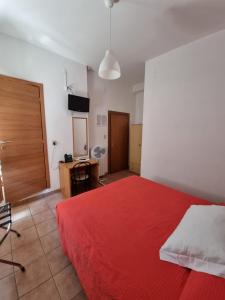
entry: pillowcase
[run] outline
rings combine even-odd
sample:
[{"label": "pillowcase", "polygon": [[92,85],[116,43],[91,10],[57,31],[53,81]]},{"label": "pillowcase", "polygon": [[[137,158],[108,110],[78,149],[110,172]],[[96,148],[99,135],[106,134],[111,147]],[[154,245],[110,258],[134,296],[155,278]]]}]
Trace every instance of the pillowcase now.
[{"label": "pillowcase", "polygon": [[192,205],[186,212],[180,223],[172,234],[161,248],[160,251],[160,259],[166,261],[180,265],[194,270],[203,272],[225,278],[225,207],[217,205]]}]

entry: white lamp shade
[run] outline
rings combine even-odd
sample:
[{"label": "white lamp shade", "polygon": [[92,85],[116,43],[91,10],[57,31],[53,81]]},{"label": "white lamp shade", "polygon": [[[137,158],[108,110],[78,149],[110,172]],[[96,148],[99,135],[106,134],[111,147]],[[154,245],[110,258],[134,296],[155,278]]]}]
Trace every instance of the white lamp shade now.
[{"label": "white lamp shade", "polygon": [[115,58],[110,50],[107,50],[103,59],[100,65],[99,70],[99,77],[105,79],[109,80],[113,80],[117,79],[121,77],[121,72],[119,63]]}]

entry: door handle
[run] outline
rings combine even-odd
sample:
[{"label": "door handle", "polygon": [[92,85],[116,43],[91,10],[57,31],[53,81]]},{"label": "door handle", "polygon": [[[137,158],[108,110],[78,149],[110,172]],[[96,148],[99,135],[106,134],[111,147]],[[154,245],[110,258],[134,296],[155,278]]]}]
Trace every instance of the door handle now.
[{"label": "door handle", "polygon": [[0,140],[0,145],[5,145],[3,144],[11,143],[13,141],[7,140]]},{"label": "door handle", "polygon": [[5,145],[12,142],[13,141],[7,140],[0,140],[0,150],[4,150],[4,145]]}]

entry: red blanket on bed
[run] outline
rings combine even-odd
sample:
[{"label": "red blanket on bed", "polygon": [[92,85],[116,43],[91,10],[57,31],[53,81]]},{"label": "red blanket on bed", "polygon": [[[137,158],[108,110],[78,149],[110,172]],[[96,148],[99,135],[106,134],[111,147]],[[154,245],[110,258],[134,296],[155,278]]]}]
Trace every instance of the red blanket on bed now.
[{"label": "red blanket on bed", "polygon": [[189,196],[185,194],[136,176],[133,176],[67,200],[58,205],[57,209],[59,229],[64,250],[75,268],[87,295],[90,300],[199,300],[225,300],[225,280],[202,273],[195,272],[168,262],[160,261],[159,256],[159,249],[176,227],[186,211],[191,204],[209,204],[206,201]]}]

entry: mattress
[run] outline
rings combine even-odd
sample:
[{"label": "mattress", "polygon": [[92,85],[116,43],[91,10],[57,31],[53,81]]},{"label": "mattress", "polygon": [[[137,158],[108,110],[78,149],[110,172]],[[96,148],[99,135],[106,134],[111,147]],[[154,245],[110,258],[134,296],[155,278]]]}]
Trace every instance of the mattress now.
[{"label": "mattress", "polygon": [[224,279],[197,272],[163,261],[159,260],[159,249],[176,227],[190,205],[195,204],[208,204],[208,202],[185,194],[137,176],[133,176],[66,200],[57,206],[58,226],[64,251],[76,270],[89,300],[174,300],[225,299],[225,283]]}]

